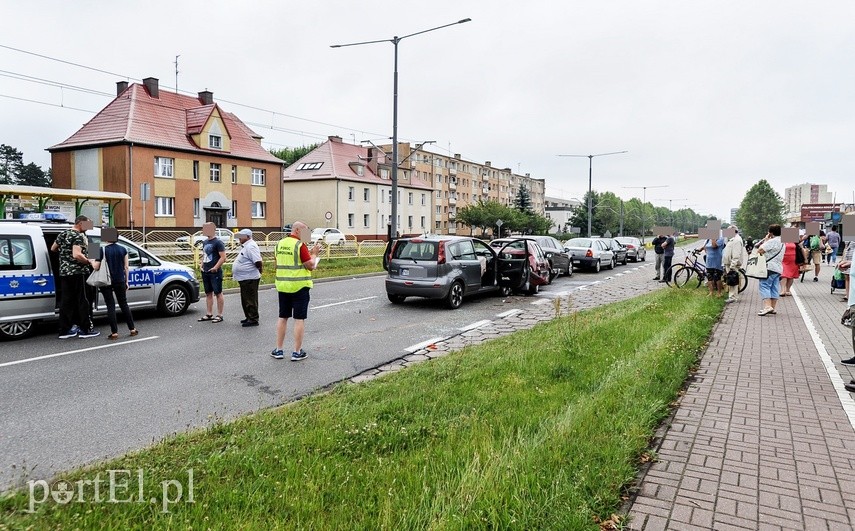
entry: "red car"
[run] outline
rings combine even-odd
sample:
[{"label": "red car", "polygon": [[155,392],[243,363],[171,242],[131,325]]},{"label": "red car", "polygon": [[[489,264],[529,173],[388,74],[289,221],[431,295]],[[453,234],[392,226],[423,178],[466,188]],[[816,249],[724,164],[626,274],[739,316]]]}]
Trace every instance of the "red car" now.
[{"label": "red car", "polygon": [[500,258],[522,259],[527,254],[528,262],[526,269],[528,273],[528,279],[522,290],[532,295],[538,293],[540,286],[550,284],[552,277],[550,264],[541,248],[535,241],[522,239],[503,238],[491,241],[491,246],[497,250],[501,249]]}]

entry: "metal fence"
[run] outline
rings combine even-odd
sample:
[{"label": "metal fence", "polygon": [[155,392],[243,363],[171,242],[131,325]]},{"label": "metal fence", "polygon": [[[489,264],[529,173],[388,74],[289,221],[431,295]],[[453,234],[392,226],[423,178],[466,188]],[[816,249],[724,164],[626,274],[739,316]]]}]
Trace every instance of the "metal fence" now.
[{"label": "metal fence", "polygon": [[[201,239],[198,232],[193,234],[185,231],[167,230],[154,230],[143,233],[137,230],[120,230],[119,234],[165,260],[185,265],[198,267],[202,259]],[[366,240],[358,242],[354,239],[349,239],[341,244],[328,245],[323,243],[319,254],[323,259],[340,258],[382,257],[387,242],[381,240]],[[253,231],[253,236],[265,260],[273,260],[276,244],[288,234],[280,231],[269,232]],[[226,248],[227,262],[233,261],[241,247],[236,238],[232,237],[229,241],[224,241]]]}]

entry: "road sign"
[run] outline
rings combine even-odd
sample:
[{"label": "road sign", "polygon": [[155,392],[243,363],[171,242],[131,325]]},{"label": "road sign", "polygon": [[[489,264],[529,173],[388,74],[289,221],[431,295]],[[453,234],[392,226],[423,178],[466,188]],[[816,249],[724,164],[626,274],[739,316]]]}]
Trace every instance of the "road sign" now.
[{"label": "road sign", "polygon": [[149,201],[150,199],[150,184],[146,183],[141,183],[140,186],[140,192],[141,200],[144,201]]}]

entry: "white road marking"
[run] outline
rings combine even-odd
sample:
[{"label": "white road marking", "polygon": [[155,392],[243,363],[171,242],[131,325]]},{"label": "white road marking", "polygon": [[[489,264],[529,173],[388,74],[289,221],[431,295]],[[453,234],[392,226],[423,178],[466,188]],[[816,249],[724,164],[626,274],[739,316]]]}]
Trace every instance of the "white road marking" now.
[{"label": "white road marking", "polygon": [[440,337],[436,337],[438,338],[433,338],[411,346],[404,349],[407,352],[411,354],[424,348],[435,343],[445,340],[447,338]]},{"label": "white road marking", "polygon": [[551,302],[551,299],[545,298],[538,298],[540,299],[534,301],[529,304],[534,305],[541,305],[546,304]]},{"label": "white road marking", "polygon": [[10,366],[36,361],[73,354],[92,351],[135,343],[159,338],[159,336],[152,336],[143,338],[114,343],[79,349],[58,353],[31,358],[24,359],[0,364],[0,368]]},{"label": "white road marking", "polygon": [[371,296],[367,297],[351,300],[337,302],[324,305],[316,306],[312,306],[311,309],[315,310],[339,305],[373,299],[377,298],[377,296]]},{"label": "white road marking", "polygon": [[845,383],[842,378],[824,345],[821,338],[798,295],[793,291],[792,296],[797,305],[802,318],[806,325],[812,340],[819,353],[820,358],[827,371],[829,377],[852,427],[855,428],[855,401],[844,387]]},{"label": "white road marking", "polygon": [[466,326],[458,329],[458,330],[463,331],[467,331],[472,330],[491,323],[491,321],[489,320],[482,320],[477,322],[476,322]]},{"label": "white road marking", "polygon": [[624,275],[624,273],[618,273],[613,276],[617,277],[620,277]]},{"label": "white road marking", "polygon": [[497,314],[497,317],[502,318],[511,316],[521,312],[523,311],[520,309],[514,309],[508,311]]}]

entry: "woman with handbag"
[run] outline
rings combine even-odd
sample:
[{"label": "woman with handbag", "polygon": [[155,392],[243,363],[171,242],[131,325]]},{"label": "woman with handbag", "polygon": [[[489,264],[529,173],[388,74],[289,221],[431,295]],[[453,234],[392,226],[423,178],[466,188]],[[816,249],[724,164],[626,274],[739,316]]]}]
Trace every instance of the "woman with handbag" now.
[{"label": "woman with handbag", "polygon": [[99,288],[106,304],[111,333],[108,337],[109,340],[117,340],[119,336],[116,313],[116,302],[118,302],[131,336],[136,336],[138,332],[134,325],[133,317],[128,305],[126,295],[129,285],[129,266],[127,249],[117,243],[118,237],[105,229],[103,236],[108,245],[102,247],[99,258],[92,261],[92,267],[96,270],[107,266],[111,280],[110,284]]},{"label": "woman with handbag", "polygon": [[801,275],[800,266],[805,263],[805,258],[798,244],[793,242],[783,243],[784,247],[782,258],[782,272],[780,280],[781,285],[780,296],[791,296],[791,288],[795,279]]},{"label": "woman with handbag", "polygon": [[776,306],[779,296],[779,281],[782,270],[783,246],[780,237],[782,227],[778,224],[771,224],[766,236],[756,247],[757,252],[766,260],[767,277],[759,280],[759,293],[764,302],[764,308],[758,312],[758,316],[776,315]]}]

